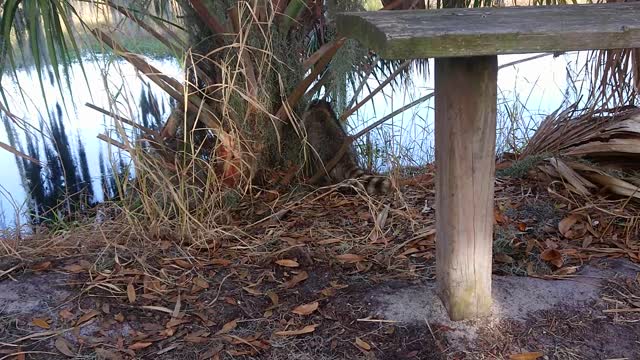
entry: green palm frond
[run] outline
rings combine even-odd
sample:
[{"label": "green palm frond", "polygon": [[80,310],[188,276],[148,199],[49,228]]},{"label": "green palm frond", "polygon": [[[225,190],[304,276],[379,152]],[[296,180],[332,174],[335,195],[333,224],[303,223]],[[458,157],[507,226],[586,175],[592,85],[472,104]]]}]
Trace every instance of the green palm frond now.
[{"label": "green palm frond", "polygon": [[[14,78],[19,67],[33,65],[37,73],[43,97],[46,103],[42,72],[50,69],[61,92],[64,84],[71,91],[70,81],[71,61],[77,61],[88,88],[88,82],[82,59],[83,50],[79,42],[93,25],[86,24],[88,20],[79,7],[85,3],[69,0],[6,0],[0,7],[0,77],[13,73]],[[133,0],[125,2],[127,10],[139,20],[147,18],[163,27],[184,30],[181,26],[170,19],[181,12],[182,2],[174,0]],[[119,6],[110,0],[100,2],[86,2],[89,7]],[[8,106],[8,100],[4,91],[0,89],[4,104]]]},{"label": "green palm frond", "polygon": [[[42,96],[46,99],[43,83],[42,74],[46,65],[51,67],[58,86],[62,91],[62,80],[70,90],[69,66],[72,52],[79,53],[78,46],[70,27],[69,16],[74,13],[73,7],[68,1],[62,0],[55,1],[49,0],[7,0],[2,7],[2,15],[0,19],[0,80],[9,71],[15,73],[19,66],[16,60],[16,51],[20,56],[25,64],[32,62],[38,74]],[[8,101],[4,91],[0,90],[4,103],[8,107]]]}]

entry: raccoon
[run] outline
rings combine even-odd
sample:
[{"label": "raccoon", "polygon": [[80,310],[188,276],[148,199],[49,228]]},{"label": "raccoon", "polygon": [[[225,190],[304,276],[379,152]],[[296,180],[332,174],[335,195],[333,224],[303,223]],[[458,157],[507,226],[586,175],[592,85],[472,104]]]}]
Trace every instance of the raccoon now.
[{"label": "raccoon", "polygon": [[[306,131],[308,144],[310,145],[311,171],[315,173],[320,170],[324,171],[324,164],[328,163],[338,152],[348,138],[347,134],[341,125],[329,102],[322,100],[313,100],[303,115],[302,124]],[[324,177],[324,183],[338,183],[348,179],[358,179],[369,194],[381,194],[389,192],[392,183],[388,177],[369,174],[358,165],[354,149],[350,148],[335,166]]]}]

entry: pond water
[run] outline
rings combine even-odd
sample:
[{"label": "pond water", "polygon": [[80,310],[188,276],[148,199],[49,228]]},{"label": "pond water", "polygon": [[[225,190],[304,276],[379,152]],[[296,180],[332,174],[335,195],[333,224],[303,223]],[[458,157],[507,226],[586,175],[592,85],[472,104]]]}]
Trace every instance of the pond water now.
[{"label": "pond water", "polygon": [[[17,72],[17,82],[9,76],[4,76],[1,84],[9,98],[11,113],[37,129],[46,124],[50,113],[56,114],[56,103],[60,106],[65,127],[73,148],[77,151],[78,138],[84,143],[93,186],[96,191],[96,200],[101,200],[99,156],[101,152],[106,159],[118,157],[118,149],[107,145],[96,136],[114,130],[112,119],[85,106],[87,102],[105,109],[117,109],[120,115],[140,121],[141,114],[138,106],[141,92],[146,89],[156,98],[166,118],[170,110],[169,97],[127,63],[107,56],[83,60],[86,81],[78,64],[71,65],[72,75],[69,88],[65,83],[61,92],[57,84],[49,81],[49,75],[44,78],[45,103],[36,70],[24,69]],[[574,72],[581,66],[582,56],[576,52],[556,57],[548,56],[511,66],[504,67],[499,71],[498,144],[504,143],[505,128],[514,123],[511,119],[518,118],[519,137],[526,138],[543,118],[567,101],[568,72]],[[375,147],[390,153],[403,165],[413,165],[433,160],[433,98],[393,118],[370,134],[369,139]],[[416,74],[412,77],[413,86],[409,89],[386,89],[349,119],[350,132],[356,132],[385,115],[433,91],[432,66],[431,60],[427,77]],[[27,210],[26,193],[23,187],[14,155],[4,150],[0,151],[0,196],[0,228],[14,225],[17,217],[24,220],[23,213]],[[180,64],[172,59],[147,59],[165,74],[181,79],[182,70]],[[504,65],[536,54],[499,57],[499,64]],[[373,160],[374,169],[385,170],[389,155],[384,155]],[[27,136],[37,137],[33,132],[17,131],[17,136],[23,143]],[[9,143],[5,126],[0,126],[0,142]],[[369,81],[371,90],[378,85],[373,77]],[[39,146],[44,148],[41,140]]]}]

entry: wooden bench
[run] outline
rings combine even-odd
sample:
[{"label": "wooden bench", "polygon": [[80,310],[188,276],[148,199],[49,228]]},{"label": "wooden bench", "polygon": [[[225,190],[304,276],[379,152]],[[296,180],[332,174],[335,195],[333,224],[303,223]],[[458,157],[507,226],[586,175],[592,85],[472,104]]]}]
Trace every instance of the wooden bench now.
[{"label": "wooden bench", "polygon": [[436,255],[438,292],[452,320],[460,320],[489,314],[492,302],[491,295],[495,147],[497,92],[497,54],[503,54],[640,47],[640,3],[612,3],[596,5],[425,10],[415,11],[381,11],[338,14],[337,21],[339,35],[356,39],[386,59],[435,58],[435,111],[437,251]]}]

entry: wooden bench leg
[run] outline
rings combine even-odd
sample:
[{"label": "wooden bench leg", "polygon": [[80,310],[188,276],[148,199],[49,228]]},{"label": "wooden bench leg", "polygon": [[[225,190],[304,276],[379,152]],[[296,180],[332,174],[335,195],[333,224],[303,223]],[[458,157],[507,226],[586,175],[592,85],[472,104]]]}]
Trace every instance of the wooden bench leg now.
[{"label": "wooden bench leg", "polygon": [[459,320],[488,315],[491,307],[491,289],[494,187],[497,91],[497,56],[483,56],[463,58],[443,58],[435,60],[435,127],[436,149],[436,206],[437,236],[436,273],[439,294],[452,320]]}]

